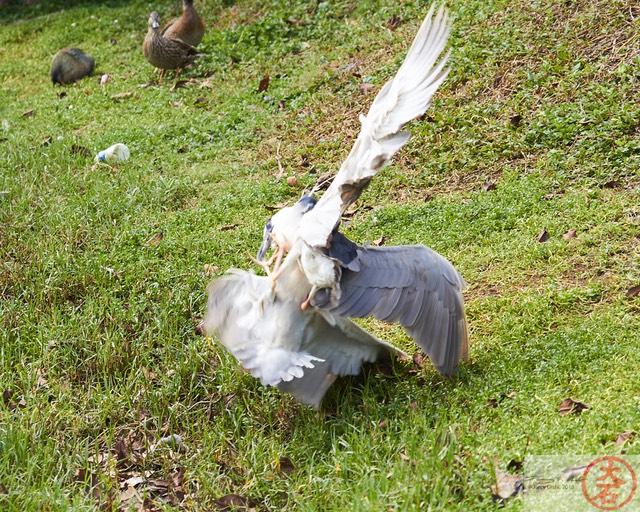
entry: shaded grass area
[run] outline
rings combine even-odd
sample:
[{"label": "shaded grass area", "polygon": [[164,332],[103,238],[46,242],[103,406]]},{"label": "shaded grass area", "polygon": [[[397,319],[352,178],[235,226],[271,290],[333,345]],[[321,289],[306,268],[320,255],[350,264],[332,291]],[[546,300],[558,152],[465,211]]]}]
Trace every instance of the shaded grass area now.
[{"label": "shaded grass area", "polygon": [[[388,235],[387,244],[426,243],[454,262],[470,285],[466,293],[472,356],[454,383],[439,376],[431,367],[399,362],[335,384],[318,414],[237,370],[235,360],[192,329],[204,311],[206,282],[231,266],[248,267],[245,251],[258,247],[269,206],[295,200],[301,191],[288,186],[284,178],[294,175],[308,187],[324,172],[334,172],[347,153],[375,91],[395,72],[427,7],[421,2],[196,2],[209,28],[202,47],[204,55],[183,77],[192,80],[171,92],[172,79],[159,82],[140,52],[150,6],[145,1],[53,3],[3,11],[0,33],[0,420],[0,508],[8,510],[131,509],[147,500],[147,509],[215,510],[223,497],[265,510],[492,510],[493,460],[502,468],[531,454],[639,452],[637,439],[615,446],[616,434],[637,428],[640,411],[640,378],[637,371],[638,298],[626,292],[640,282],[640,210],[638,170],[640,150],[638,9],[624,1],[453,2],[452,72],[423,120],[411,123],[412,140],[367,191],[344,224],[348,236],[361,243]],[[52,54],[64,45],[76,45],[96,57],[97,72],[112,75],[106,87],[95,76],[65,89],[51,87],[47,73]],[[118,167],[93,166],[93,155],[115,142],[126,142],[133,158]],[[367,328],[413,353],[416,349],[400,330],[367,320]],[[581,415],[560,416],[557,407],[568,396],[590,405]],[[178,12],[176,4],[157,7],[164,21]],[[268,73],[269,89],[258,93],[258,82]],[[506,509],[522,509],[520,499],[506,501]],[[387,26],[393,15],[402,21],[394,31]],[[549,240],[537,241],[544,228]]]}]

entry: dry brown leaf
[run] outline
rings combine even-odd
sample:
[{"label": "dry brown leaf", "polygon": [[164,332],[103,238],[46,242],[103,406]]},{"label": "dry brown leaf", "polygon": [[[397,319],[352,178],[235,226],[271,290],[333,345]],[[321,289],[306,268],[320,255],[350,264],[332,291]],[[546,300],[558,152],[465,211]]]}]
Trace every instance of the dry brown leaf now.
[{"label": "dry brown leaf", "polygon": [[546,230],[547,229],[543,229],[537,236],[536,238],[538,242],[543,243],[547,241],[548,239],[548,234]]},{"label": "dry brown leaf", "polygon": [[217,265],[205,264],[204,266],[204,270],[206,275],[209,276],[219,271],[219,267]]},{"label": "dry brown leaf", "polygon": [[389,237],[387,236],[383,236],[373,241],[373,245],[377,246],[381,246],[385,244],[388,241]]},{"label": "dry brown leaf", "polygon": [[622,182],[618,180],[612,180],[605,182],[602,186],[602,188],[607,188],[609,189],[618,188],[622,186]]},{"label": "dry brown leaf", "polygon": [[415,364],[420,368],[424,368],[424,362],[426,355],[424,352],[420,351],[414,354],[412,358],[414,363]]},{"label": "dry brown leaf", "polygon": [[247,511],[258,506],[258,503],[248,498],[235,494],[229,494],[215,500],[214,503],[215,510],[222,512],[240,511],[245,510]]},{"label": "dry brown leaf", "polygon": [[380,421],[378,425],[379,428],[386,428],[388,425],[389,421],[388,419],[384,419]]},{"label": "dry brown leaf", "polygon": [[258,92],[263,92],[267,90],[269,86],[270,79],[269,74],[265,74],[263,78],[261,79],[259,83]]},{"label": "dry brown leaf", "polygon": [[286,182],[289,186],[293,187],[297,187],[300,185],[296,176],[289,176],[288,178],[287,176]]},{"label": "dry brown leaf", "polygon": [[42,139],[42,144],[44,145],[48,145],[50,144],[52,140],[52,136],[50,135],[44,135]]},{"label": "dry brown leaf", "polygon": [[34,109],[31,109],[26,111],[21,115],[24,117],[32,117],[34,114]]},{"label": "dry brown leaf", "polygon": [[485,404],[485,407],[497,408],[499,404],[499,403],[498,399],[494,398],[490,398]]},{"label": "dry brown leaf", "polygon": [[520,126],[523,118],[519,114],[513,115],[515,116],[510,117],[509,122],[512,127],[516,128]]},{"label": "dry brown leaf", "polygon": [[574,238],[576,237],[576,229],[574,228],[572,228],[567,231],[567,232],[563,234],[563,238],[565,241],[569,241]]},{"label": "dry brown leaf", "polygon": [[237,227],[239,225],[236,223],[231,223],[233,224],[224,225],[219,227],[218,230],[221,231],[225,231],[233,229]]},{"label": "dry brown leaf", "polygon": [[291,17],[286,20],[288,23],[293,25],[297,27],[300,27],[304,25],[305,24],[292,17]]},{"label": "dry brown leaf", "polygon": [[618,434],[614,442],[614,444],[620,445],[624,444],[628,441],[636,436],[638,434],[634,431],[630,431],[632,430],[626,432]]},{"label": "dry brown leaf", "polygon": [[392,15],[392,17],[387,21],[386,25],[389,30],[395,31],[400,24],[401,24],[401,20],[398,16],[394,15]]},{"label": "dry brown leaf", "polygon": [[492,494],[495,500],[503,501],[515,496],[524,491],[524,480],[522,476],[501,471],[498,467],[498,462],[494,459],[494,469],[496,482],[492,487]]},{"label": "dry brown leaf", "polygon": [[88,157],[93,156],[92,155],[91,151],[87,148],[81,145],[76,144],[72,144],[71,149],[72,153],[79,154],[85,157]]},{"label": "dry brown leaf", "polygon": [[120,100],[125,99],[130,97],[134,95],[133,91],[127,91],[119,93],[110,96],[110,98],[116,100]]},{"label": "dry brown leaf", "polygon": [[370,91],[370,90],[374,88],[374,84],[368,83],[363,83],[359,84],[359,90],[364,93],[366,93]]},{"label": "dry brown leaf", "polygon": [[565,398],[561,403],[559,407],[559,411],[562,416],[569,414],[577,414],[582,412],[582,411],[591,408],[587,404],[573,400],[572,398]]},{"label": "dry brown leaf", "polygon": [[197,98],[196,99],[194,102],[196,104],[202,103],[207,101],[207,98],[203,97],[205,96],[201,96]]},{"label": "dry brown leaf", "polygon": [[399,458],[403,461],[408,463],[414,466],[417,464],[416,461],[413,460],[408,457],[404,452],[400,452],[399,454]]},{"label": "dry brown leaf", "polygon": [[174,83],[174,84],[169,90],[170,92],[174,92],[176,89],[185,87],[188,83],[191,83],[187,80],[179,80]]},{"label": "dry brown leaf", "polygon": [[487,180],[484,184],[482,188],[483,191],[488,192],[496,189],[496,183],[490,180]]},{"label": "dry brown leaf", "polygon": [[634,297],[640,295],[640,285],[636,285],[629,288],[626,293],[626,297]]},{"label": "dry brown leaf", "polygon": [[153,246],[157,247],[162,239],[163,239],[163,232],[158,232],[145,242],[144,241],[143,246]]},{"label": "dry brown leaf", "polygon": [[280,456],[278,463],[278,469],[283,473],[290,474],[294,472],[295,471],[295,467],[292,461],[286,456]]}]

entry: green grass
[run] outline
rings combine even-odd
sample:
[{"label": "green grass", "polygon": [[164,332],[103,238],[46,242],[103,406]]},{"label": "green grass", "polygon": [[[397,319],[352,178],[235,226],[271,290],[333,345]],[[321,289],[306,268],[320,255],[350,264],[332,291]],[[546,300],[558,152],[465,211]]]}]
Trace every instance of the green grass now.
[{"label": "green grass", "polygon": [[[214,343],[196,335],[193,328],[205,310],[205,284],[231,266],[250,267],[244,251],[258,247],[269,206],[296,199],[301,191],[285,184],[288,175],[309,187],[323,172],[335,172],[358,131],[357,115],[367,110],[375,92],[395,72],[428,6],[423,2],[273,2],[244,0],[196,2],[209,28],[201,49],[205,55],[181,77],[195,81],[171,92],[172,78],[159,82],[140,50],[149,10],[158,9],[163,21],[178,12],[177,5],[114,1],[47,2],[0,11],[0,409],[0,509],[9,511],[131,509],[146,498],[147,510],[216,510],[216,500],[233,493],[250,500],[258,510],[492,510],[493,459],[502,468],[531,454],[640,454],[638,438],[620,446],[612,443],[618,433],[639,428],[640,374],[637,369],[640,300],[625,293],[640,282],[640,107],[638,103],[640,12],[627,1],[479,0],[449,2],[454,20],[452,71],[423,120],[412,123],[413,139],[363,195],[355,215],[345,224],[348,236],[361,243],[388,235],[387,244],[426,243],[453,261],[470,285],[465,295],[470,329],[470,359],[454,383],[442,378],[427,364],[422,370],[406,362],[336,383],[318,413],[237,370],[236,362]],[[98,74],[64,89],[50,85],[48,69],[53,53],[71,44],[94,55]],[[116,167],[93,166],[93,154],[118,141],[131,148],[131,160]],[[399,329],[367,320],[366,327],[413,353],[416,349]],[[591,405],[582,414],[561,416],[557,408],[567,396]],[[128,478],[141,476],[140,498],[124,501]],[[160,441],[173,433],[183,438],[181,446]],[[386,24],[394,14],[403,21],[394,32]],[[269,89],[259,94],[258,82],[269,73]],[[522,510],[520,498],[505,502],[508,510]],[[101,73],[112,75],[106,87],[98,84]],[[545,228],[550,238],[542,244],[535,238]],[[164,235],[157,245],[146,243],[159,231]],[[561,235],[574,228],[577,236],[567,242]],[[374,84],[373,92],[361,92],[360,83]],[[277,180],[279,160],[286,173]]]}]

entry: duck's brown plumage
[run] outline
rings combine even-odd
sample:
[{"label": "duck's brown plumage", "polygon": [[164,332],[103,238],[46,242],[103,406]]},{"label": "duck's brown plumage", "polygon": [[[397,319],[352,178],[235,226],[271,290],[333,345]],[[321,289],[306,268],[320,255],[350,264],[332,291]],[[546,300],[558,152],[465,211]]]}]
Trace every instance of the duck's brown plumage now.
[{"label": "duck's brown plumage", "polygon": [[154,11],[149,18],[149,29],[145,37],[143,44],[143,53],[148,62],[154,66],[163,70],[168,69],[179,69],[192,62],[197,58],[198,54],[196,48],[178,39],[171,39],[163,36],[160,32],[159,14]]},{"label": "duck's brown plumage", "polygon": [[186,43],[195,47],[199,45],[204,36],[205,30],[205,26],[193,4],[193,0],[183,0],[183,12],[182,16],[170,20],[165,26],[162,31],[162,35],[167,38],[174,39],[178,39]]}]

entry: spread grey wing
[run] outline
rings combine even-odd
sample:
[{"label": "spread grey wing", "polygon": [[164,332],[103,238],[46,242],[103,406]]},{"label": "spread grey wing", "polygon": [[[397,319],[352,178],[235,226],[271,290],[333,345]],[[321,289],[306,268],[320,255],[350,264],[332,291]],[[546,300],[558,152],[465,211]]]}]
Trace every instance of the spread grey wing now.
[{"label": "spread grey wing", "polygon": [[456,373],[460,359],[466,359],[468,352],[467,328],[461,291],[466,285],[463,279],[450,262],[427,246],[412,246],[382,247],[358,247],[356,258],[343,271],[340,283],[341,293],[339,304],[331,310],[336,316],[361,318],[372,316],[377,319],[400,324],[406,331],[427,354],[438,371],[450,376]]}]

